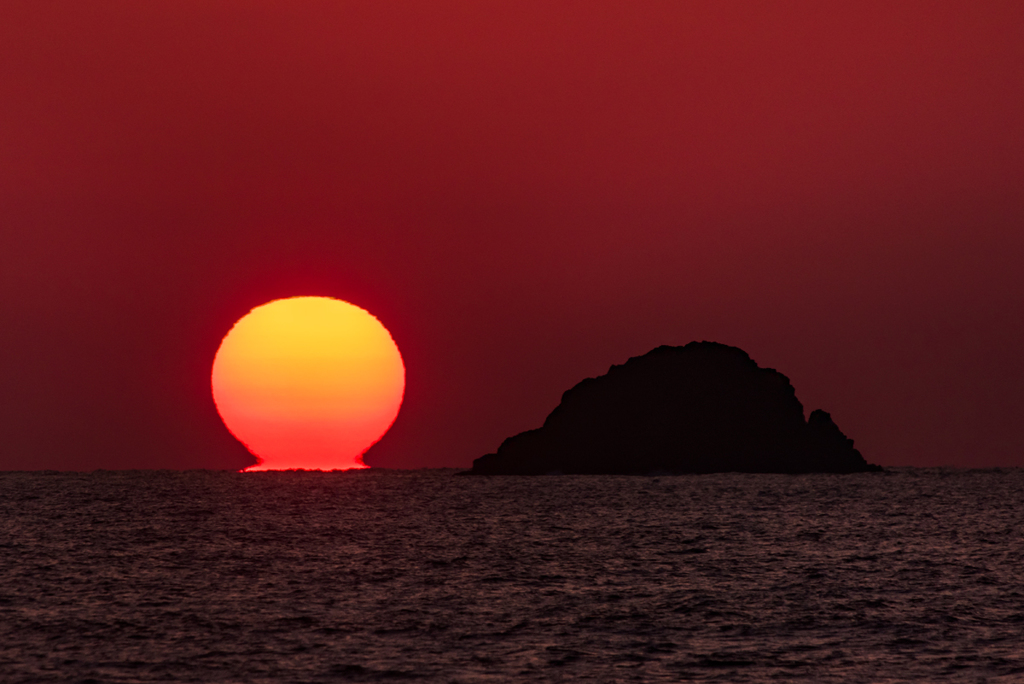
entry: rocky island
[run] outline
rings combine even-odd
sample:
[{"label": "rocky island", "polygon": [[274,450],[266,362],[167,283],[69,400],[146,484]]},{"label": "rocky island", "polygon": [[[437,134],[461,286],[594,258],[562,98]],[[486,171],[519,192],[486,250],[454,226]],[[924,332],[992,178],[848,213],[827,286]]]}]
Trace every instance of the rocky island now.
[{"label": "rocky island", "polygon": [[476,459],[467,474],[492,475],[702,473],[725,472],[780,473],[850,473],[880,471],[882,467],[868,463],[824,410],[814,410],[805,421],[804,410],[788,378],[774,369],[760,367],[741,349],[713,342],[694,342],[681,347],[662,346],[611,368],[606,375],[586,379],[564,393],[560,404],[549,414],[542,427],[510,437],[495,452]]}]

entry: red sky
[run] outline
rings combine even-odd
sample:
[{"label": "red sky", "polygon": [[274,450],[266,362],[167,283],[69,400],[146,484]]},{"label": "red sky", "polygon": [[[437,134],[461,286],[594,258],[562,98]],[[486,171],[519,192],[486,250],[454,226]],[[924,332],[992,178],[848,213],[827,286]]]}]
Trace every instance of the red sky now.
[{"label": "red sky", "polygon": [[406,401],[393,430],[365,458],[370,465],[391,467],[466,466],[510,434],[539,425],[567,387],[657,345],[708,339],[743,347],[757,362],[788,374],[807,410],[824,407],[871,461],[888,465],[1024,466],[1024,2],[783,2],[338,2],[175,1],[8,2],[0,6],[0,469],[238,468],[249,461],[216,417],[208,374],[220,338],[250,308],[277,297],[311,294],[339,297],[372,311],[390,328],[408,366]]}]

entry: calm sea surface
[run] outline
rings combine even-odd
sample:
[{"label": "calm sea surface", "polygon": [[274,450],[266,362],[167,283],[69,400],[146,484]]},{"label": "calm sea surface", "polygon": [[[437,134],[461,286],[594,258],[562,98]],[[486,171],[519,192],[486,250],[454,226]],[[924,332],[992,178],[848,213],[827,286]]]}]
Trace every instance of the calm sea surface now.
[{"label": "calm sea surface", "polygon": [[469,478],[444,470],[325,473],[99,472],[89,474],[0,473],[0,682],[88,682],[571,681],[1023,682],[1024,678],[1024,471],[902,470],[865,475],[615,477],[577,476]]}]

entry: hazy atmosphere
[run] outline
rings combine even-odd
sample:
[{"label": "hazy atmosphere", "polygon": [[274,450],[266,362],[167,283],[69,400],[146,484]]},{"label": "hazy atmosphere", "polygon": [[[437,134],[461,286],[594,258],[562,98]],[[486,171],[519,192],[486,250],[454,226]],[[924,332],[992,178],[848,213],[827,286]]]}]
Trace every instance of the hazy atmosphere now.
[{"label": "hazy atmosphere", "polygon": [[389,329],[405,360],[405,399],[393,429],[364,457],[368,465],[388,468],[464,467],[514,433],[539,425],[567,387],[658,346],[709,340],[742,347],[757,363],[788,375],[806,412],[824,407],[870,462],[886,465],[1023,466],[1024,383],[1024,69],[1024,5],[1018,2],[587,2],[558,3],[4,2],[0,19],[0,469],[242,468],[252,460],[219,420],[211,396],[210,369],[221,338],[249,309],[281,296],[318,295],[340,298],[371,311]]}]

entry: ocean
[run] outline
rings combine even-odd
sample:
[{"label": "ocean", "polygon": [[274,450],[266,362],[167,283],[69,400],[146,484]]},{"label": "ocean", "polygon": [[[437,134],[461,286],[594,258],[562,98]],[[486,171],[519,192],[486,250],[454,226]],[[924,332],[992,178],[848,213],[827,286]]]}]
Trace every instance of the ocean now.
[{"label": "ocean", "polygon": [[893,469],[878,475],[778,475],[455,477],[456,470],[371,470],[342,472],[186,472],[0,473],[0,682],[332,682],[341,681],[496,682],[513,681],[932,682],[1024,682],[1024,470]]}]

